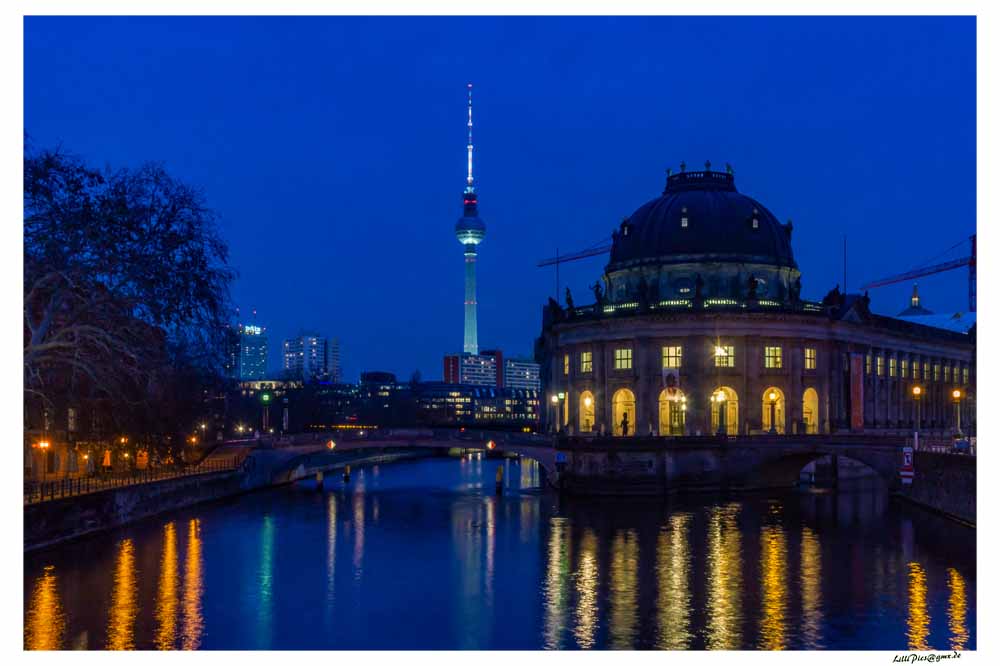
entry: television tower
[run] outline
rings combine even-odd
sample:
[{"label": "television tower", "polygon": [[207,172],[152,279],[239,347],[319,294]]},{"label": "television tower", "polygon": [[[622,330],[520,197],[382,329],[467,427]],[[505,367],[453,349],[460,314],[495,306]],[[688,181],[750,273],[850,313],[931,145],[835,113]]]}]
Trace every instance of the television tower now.
[{"label": "television tower", "polygon": [[463,194],[464,213],[455,226],[456,237],[464,248],[465,268],[464,333],[463,353],[478,355],[476,280],[477,245],[485,238],[486,225],[478,216],[477,196],[475,191],[473,175],[472,108],[472,84],[468,83],[468,115],[467,170],[467,184]]}]

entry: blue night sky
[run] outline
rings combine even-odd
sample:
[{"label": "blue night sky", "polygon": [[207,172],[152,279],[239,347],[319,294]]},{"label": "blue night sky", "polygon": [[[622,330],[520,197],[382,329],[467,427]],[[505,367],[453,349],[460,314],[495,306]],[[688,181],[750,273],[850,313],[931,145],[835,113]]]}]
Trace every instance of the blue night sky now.
[{"label": "blue night sky", "polygon": [[[961,243],[939,259],[963,257],[976,226],[975,19],[969,18],[28,18],[25,22],[25,130],[39,147],[61,146],[98,166],[122,167],[160,160],[174,176],[201,187],[220,219],[239,276],[231,294],[245,315],[254,307],[270,334],[271,366],[278,368],[280,340],[305,328],[340,338],[346,380],[369,368],[440,379],[442,354],[462,349],[463,259],[453,232],[465,179],[465,84],[475,83],[476,181],[487,234],[479,259],[480,344],[527,356],[540,329],[541,307],[554,290],[554,270],[534,267],[539,259],[604,241],[622,218],[662,191],[667,167],[733,164],[737,187],[796,225],[792,245],[803,276],[803,297],[818,299],[842,279],[842,236],[849,236],[849,286],[912,268]],[[967,274],[960,269],[921,280],[924,305],[937,312],[966,309]],[[597,257],[563,267],[561,278],[581,304],[591,301],[587,286],[601,274],[605,259]],[[872,291],[873,310],[893,315],[907,305],[910,283]]]}]

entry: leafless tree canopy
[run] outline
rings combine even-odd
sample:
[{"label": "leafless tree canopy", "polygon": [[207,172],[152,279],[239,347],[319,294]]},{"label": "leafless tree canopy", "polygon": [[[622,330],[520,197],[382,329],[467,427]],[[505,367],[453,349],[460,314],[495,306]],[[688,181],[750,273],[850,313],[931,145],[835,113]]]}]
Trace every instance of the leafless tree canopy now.
[{"label": "leafless tree canopy", "polygon": [[228,287],[235,274],[227,265],[227,248],[217,232],[215,215],[206,205],[202,193],[173,178],[158,164],[104,173],[89,168],[77,158],[58,151],[27,152],[24,161],[24,382],[27,402],[55,409],[97,401],[114,411],[116,418],[149,420],[158,411],[166,411],[179,378],[218,376],[228,308]]}]

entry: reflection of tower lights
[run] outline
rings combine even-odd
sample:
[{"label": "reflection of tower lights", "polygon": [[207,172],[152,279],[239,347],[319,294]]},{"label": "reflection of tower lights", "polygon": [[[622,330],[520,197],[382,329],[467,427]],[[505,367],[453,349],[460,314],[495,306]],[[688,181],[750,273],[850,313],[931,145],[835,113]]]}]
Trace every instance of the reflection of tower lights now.
[{"label": "reflection of tower lights", "polygon": [[907,625],[908,649],[912,651],[925,651],[933,649],[927,642],[930,630],[930,618],[927,606],[927,584],[926,573],[919,563],[910,561],[907,566],[908,570],[908,614]]},{"label": "reflection of tower lights", "polygon": [[948,568],[949,606],[948,610],[949,628],[951,634],[950,647],[954,650],[965,650],[969,637],[969,633],[966,621],[967,606],[965,580],[954,568]]}]

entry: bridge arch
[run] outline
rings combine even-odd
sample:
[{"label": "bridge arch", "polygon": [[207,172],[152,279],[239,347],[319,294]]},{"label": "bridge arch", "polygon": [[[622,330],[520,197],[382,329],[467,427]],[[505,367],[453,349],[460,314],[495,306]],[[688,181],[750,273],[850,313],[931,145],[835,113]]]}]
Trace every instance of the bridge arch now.
[{"label": "bridge arch", "polygon": [[[894,487],[898,480],[898,457],[896,451],[866,450],[860,448],[846,452],[836,448],[832,449],[821,448],[805,450],[776,452],[763,457],[751,472],[747,480],[749,487],[792,487],[798,482],[802,471],[809,464],[830,456],[842,458],[859,464],[871,471],[876,478],[889,487]],[[841,477],[842,482],[848,477]]]}]

